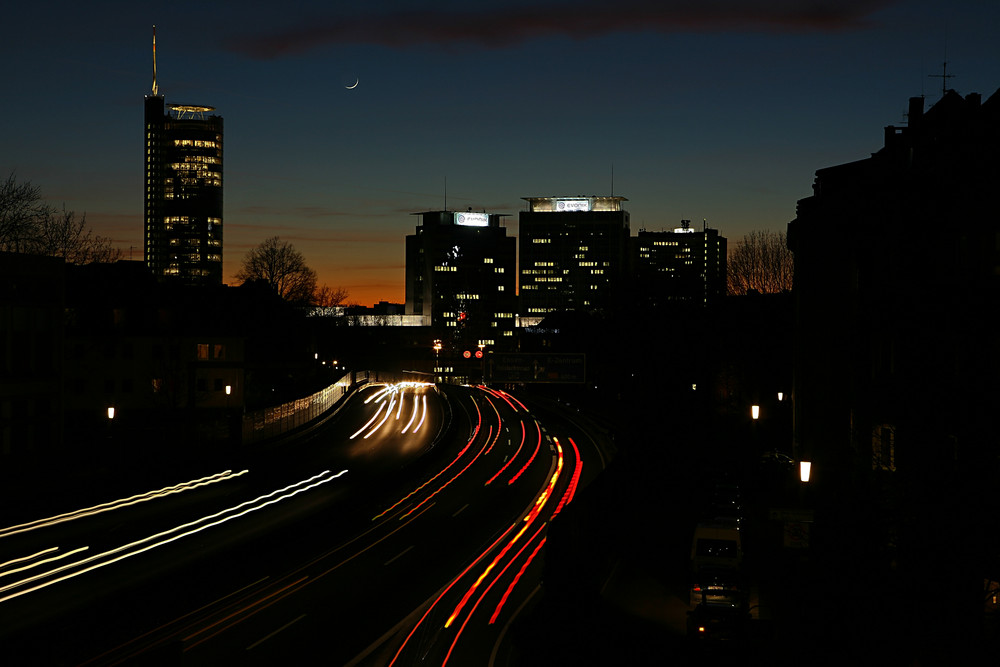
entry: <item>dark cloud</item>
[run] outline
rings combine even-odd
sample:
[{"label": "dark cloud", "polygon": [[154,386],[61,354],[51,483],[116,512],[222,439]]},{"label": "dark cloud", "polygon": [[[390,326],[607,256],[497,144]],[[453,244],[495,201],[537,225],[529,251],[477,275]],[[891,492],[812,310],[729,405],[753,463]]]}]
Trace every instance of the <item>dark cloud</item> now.
[{"label": "dark cloud", "polygon": [[307,51],[324,45],[369,44],[392,46],[471,44],[497,48],[547,36],[561,36],[584,39],[612,33],[647,31],[663,33],[737,31],[804,32],[851,30],[872,25],[872,13],[892,4],[892,0],[711,0],[696,3],[689,0],[634,0],[630,2],[579,3],[556,5],[538,3],[532,6],[460,11],[427,9],[363,13],[349,16],[314,19],[295,27],[230,39],[226,48],[255,58],[268,59]]}]

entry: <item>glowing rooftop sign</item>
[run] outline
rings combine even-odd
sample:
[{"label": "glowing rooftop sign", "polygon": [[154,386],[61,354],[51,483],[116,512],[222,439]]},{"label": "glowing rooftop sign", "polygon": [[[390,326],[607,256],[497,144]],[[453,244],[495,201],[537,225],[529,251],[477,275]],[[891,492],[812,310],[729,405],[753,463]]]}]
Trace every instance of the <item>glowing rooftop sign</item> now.
[{"label": "glowing rooftop sign", "polygon": [[583,211],[591,211],[591,204],[589,199],[561,199],[556,201],[556,211],[562,212]]},{"label": "glowing rooftop sign", "polygon": [[485,227],[489,225],[489,216],[487,213],[473,212],[458,212],[454,214],[454,221],[455,225],[468,226]]}]

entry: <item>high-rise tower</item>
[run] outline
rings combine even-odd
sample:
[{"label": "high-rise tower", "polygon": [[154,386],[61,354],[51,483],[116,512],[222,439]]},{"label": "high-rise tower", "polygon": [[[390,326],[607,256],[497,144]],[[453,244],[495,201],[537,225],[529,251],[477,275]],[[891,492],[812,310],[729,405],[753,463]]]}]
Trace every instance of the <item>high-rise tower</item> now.
[{"label": "high-rise tower", "polygon": [[588,312],[606,312],[619,300],[626,272],[630,231],[628,212],[621,207],[626,198],[619,196],[579,196],[575,197],[526,197],[528,210],[519,212],[520,281],[520,314],[522,318],[540,318],[551,312],[565,310]]},{"label": "high-rise tower", "polygon": [[414,234],[406,237],[406,314],[426,317],[436,336],[454,346],[474,349],[479,344],[494,349],[509,349],[514,345],[516,261],[516,238],[506,236],[506,228],[501,225],[503,215],[480,212],[429,211],[420,213],[421,223]]},{"label": "high-rise tower", "polygon": [[156,79],[155,26],[153,40],[153,89],[145,98],[144,258],[147,265],[157,278],[192,285],[217,285],[222,283],[223,216],[223,118],[209,113],[215,110],[208,105],[167,104],[159,91]]}]

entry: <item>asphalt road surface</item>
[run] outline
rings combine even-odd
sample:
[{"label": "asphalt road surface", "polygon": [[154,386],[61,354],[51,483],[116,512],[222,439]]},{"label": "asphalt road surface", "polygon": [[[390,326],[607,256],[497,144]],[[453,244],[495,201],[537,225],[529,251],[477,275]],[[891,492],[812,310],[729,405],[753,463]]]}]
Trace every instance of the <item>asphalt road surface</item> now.
[{"label": "asphalt road surface", "polygon": [[315,663],[340,665],[511,664],[506,631],[538,590],[548,524],[605,465],[602,442],[569,418],[536,414],[510,393],[484,388],[402,384],[365,386],[308,438],[260,453],[234,457],[230,467],[139,493],[0,528],[0,634],[5,664],[182,664],[186,665]]}]

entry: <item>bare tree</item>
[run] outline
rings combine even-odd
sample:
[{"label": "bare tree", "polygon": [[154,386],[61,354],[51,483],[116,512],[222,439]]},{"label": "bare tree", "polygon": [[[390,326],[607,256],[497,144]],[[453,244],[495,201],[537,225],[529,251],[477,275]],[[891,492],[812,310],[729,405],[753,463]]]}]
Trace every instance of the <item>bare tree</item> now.
[{"label": "bare tree", "polygon": [[316,289],[313,295],[313,305],[320,307],[325,307],[330,308],[344,305],[349,296],[348,289],[341,287],[332,288],[325,284]]},{"label": "bare tree", "polygon": [[77,218],[74,212],[63,209],[61,213],[50,209],[41,220],[36,232],[33,251],[36,254],[59,257],[72,264],[87,264],[97,262],[107,263],[122,259],[122,250],[114,247],[110,238],[94,235],[90,229],[86,227],[86,214]]},{"label": "bare tree", "polygon": [[265,282],[285,300],[300,305],[311,305],[316,288],[316,272],[306,265],[304,256],[293,245],[275,236],[267,239],[247,253],[242,261],[242,265],[235,277],[242,282],[259,281]]},{"label": "bare tree", "polygon": [[766,230],[755,230],[744,236],[742,241],[730,247],[727,263],[728,293],[732,295],[746,294],[748,290],[755,290],[762,293],[775,293],[791,289],[793,276],[793,255],[787,246],[785,233]]},{"label": "bare tree", "polygon": [[39,186],[33,186],[28,182],[18,183],[13,172],[0,186],[0,251],[60,257],[70,264],[86,264],[94,262],[112,262],[122,258],[122,251],[113,246],[111,239],[95,235],[86,225],[86,214],[77,218],[74,212],[65,210],[59,211],[43,202]]},{"label": "bare tree", "polygon": [[0,251],[23,253],[29,252],[33,244],[33,237],[41,219],[47,215],[49,208],[43,203],[39,186],[32,186],[30,182],[18,183],[12,171],[7,178],[0,186]]}]

